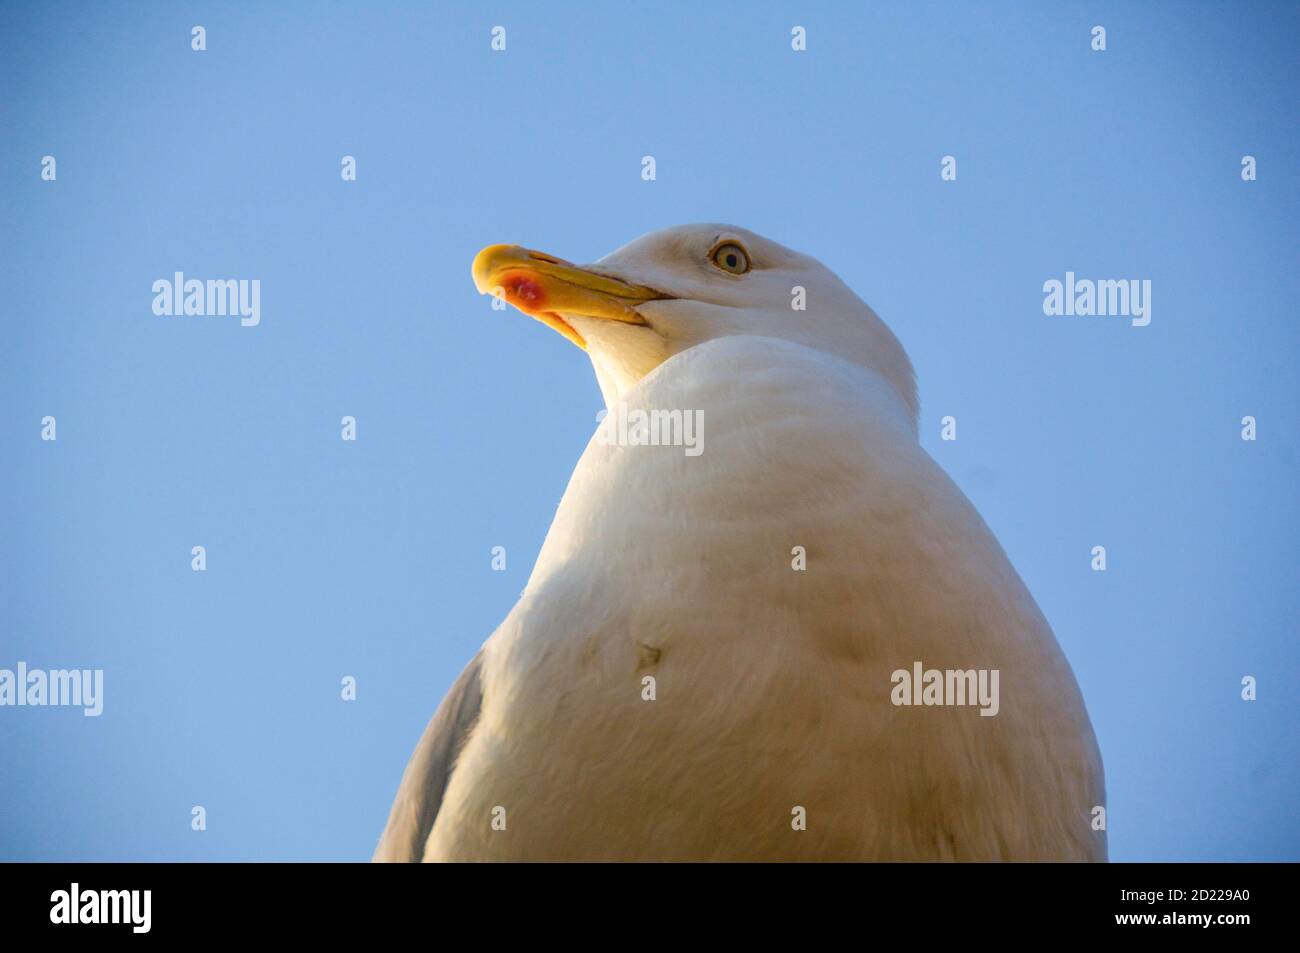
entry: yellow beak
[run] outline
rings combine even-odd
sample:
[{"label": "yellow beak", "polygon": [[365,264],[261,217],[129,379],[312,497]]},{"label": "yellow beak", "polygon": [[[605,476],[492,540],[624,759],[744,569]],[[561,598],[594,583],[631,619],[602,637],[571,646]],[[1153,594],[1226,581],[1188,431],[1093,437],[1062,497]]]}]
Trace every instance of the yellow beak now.
[{"label": "yellow beak", "polygon": [[634,309],[643,302],[670,297],[654,290],[597,274],[551,256],[514,245],[499,244],[486,247],[473,259],[472,274],[479,293],[496,295],[525,313],[548,325],[585,350],[586,343],[581,334],[559,315],[564,312],[643,326],[647,321]]}]

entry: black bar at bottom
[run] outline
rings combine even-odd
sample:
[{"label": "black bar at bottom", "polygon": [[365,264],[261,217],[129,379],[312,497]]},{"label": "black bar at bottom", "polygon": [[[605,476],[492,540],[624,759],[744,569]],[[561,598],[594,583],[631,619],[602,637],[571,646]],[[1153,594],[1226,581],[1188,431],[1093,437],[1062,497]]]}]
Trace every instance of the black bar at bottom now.
[{"label": "black bar at bottom", "polygon": [[432,930],[419,945],[437,947],[467,929],[488,941],[496,931],[531,923],[541,933],[585,933],[603,924],[631,944],[637,935],[671,941],[660,929],[688,920],[743,933],[796,925],[848,924],[858,939],[902,931],[930,941],[937,936],[1061,938],[1098,934],[1167,937],[1175,943],[1197,936],[1227,941],[1286,924],[1281,909],[1295,869],[1277,864],[963,865],[556,865],[390,867],[361,864],[58,864],[5,864],[0,910],[6,939],[32,935],[96,942],[108,938],[199,940],[290,937],[296,940],[363,938]]}]

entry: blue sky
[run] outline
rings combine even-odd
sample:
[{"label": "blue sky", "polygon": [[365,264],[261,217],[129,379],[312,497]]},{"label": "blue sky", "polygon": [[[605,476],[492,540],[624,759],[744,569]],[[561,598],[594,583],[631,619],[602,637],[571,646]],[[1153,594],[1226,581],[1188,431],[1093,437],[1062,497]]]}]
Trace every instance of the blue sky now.
[{"label": "blue sky", "polygon": [[[447,686],[517,598],[601,401],[587,358],[556,334],[475,294],[468,265],[483,244],[514,241],[586,262],[653,228],[693,221],[731,221],[822,259],[894,327],[919,372],[923,443],[979,507],[1049,618],[1082,686],[1106,763],[1112,860],[1300,859],[1297,518],[1297,133],[1299,8],[1292,4],[669,4],[356,4],[41,3],[0,9],[0,277],[6,305],[0,363],[0,666],[104,668],[105,712],[0,708],[0,857],[7,859],[367,859],[412,746]],[[153,315],[151,282],[173,274],[261,279],[261,323]],[[1152,322],[1044,316],[1042,283],[1065,275],[1152,280]],[[341,416],[357,417],[358,441],[339,440]],[[190,571],[191,546],[207,547],[208,571]],[[1258,701],[1239,699],[1241,676],[1258,678]],[[942,416],[958,417],[958,440],[939,440]],[[957,157],[958,180],[940,181],[941,156]],[[339,700],[342,676],[358,678],[357,701]],[[789,49],[794,24],[807,27],[808,51]],[[1258,181],[1241,180],[1241,156],[1257,157]],[[1240,418],[1257,417],[1258,440],[1240,440]],[[489,569],[494,545],[508,548],[507,572]],[[357,181],[341,181],[341,156],[357,157]],[[58,441],[39,439],[43,416],[57,417]],[[206,807],[208,830],[190,830],[191,806]],[[1107,51],[1089,49],[1094,24],[1107,27]],[[506,26],[507,51],[491,51],[489,30]],[[1105,574],[1088,566],[1097,544],[1109,551]],[[57,158],[57,180],[41,181],[43,155]],[[207,50],[190,49],[193,25],[207,28]],[[644,154],[656,157],[657,181],[641,180]]]}]

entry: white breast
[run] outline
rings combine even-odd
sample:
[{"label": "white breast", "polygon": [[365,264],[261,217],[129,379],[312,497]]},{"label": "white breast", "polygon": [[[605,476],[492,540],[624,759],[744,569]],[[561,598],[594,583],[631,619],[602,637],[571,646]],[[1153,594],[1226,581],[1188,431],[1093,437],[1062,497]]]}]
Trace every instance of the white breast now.
[{"label": "white breast", "polygon": [[[882,383],[859,367],[796,345],[767,338],[727,338],[693,348],[663,364],[627,396],[629,406],[703,412],[703,453],[690,457],[679,447],[589,446],[578,464],[523,598],[485,646],[482,717],[451,779],[425,854],[428,859],[1105,859],[1105,835],[1091,830],[1091,809],[1104,802],[1100,759],[1076,684],[1047,624],[976,511],[919,446],[906,412]],[[999,669],[1000,713],[983,718],[974,707],[897,707],[891,703],[891,673],[920,661],[928,668]],[[795,546],[807,553],[806,571],[791,568]],[[806,811],[807,830],[791,829],[795,808]],[[504,808],[505,831],[492,827],[494,808]],[[643,700],[646,676],[654,678],[655,701]]]}]

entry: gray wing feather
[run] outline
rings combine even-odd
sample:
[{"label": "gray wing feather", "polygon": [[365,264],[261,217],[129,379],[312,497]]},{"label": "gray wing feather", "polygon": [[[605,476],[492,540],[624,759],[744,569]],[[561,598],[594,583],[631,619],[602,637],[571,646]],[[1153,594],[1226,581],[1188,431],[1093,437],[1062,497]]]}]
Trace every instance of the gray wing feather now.
[{"label": "gray wing feather", "polygon": [[374,862],[417,862],[422,860],[425,844],[436,818],[456,761],[478,719],[482,700],[480,673],[482,655],[481,650],[466,667],[444,698],[419,741],[404,773],[385,828],[373,858]]}]

